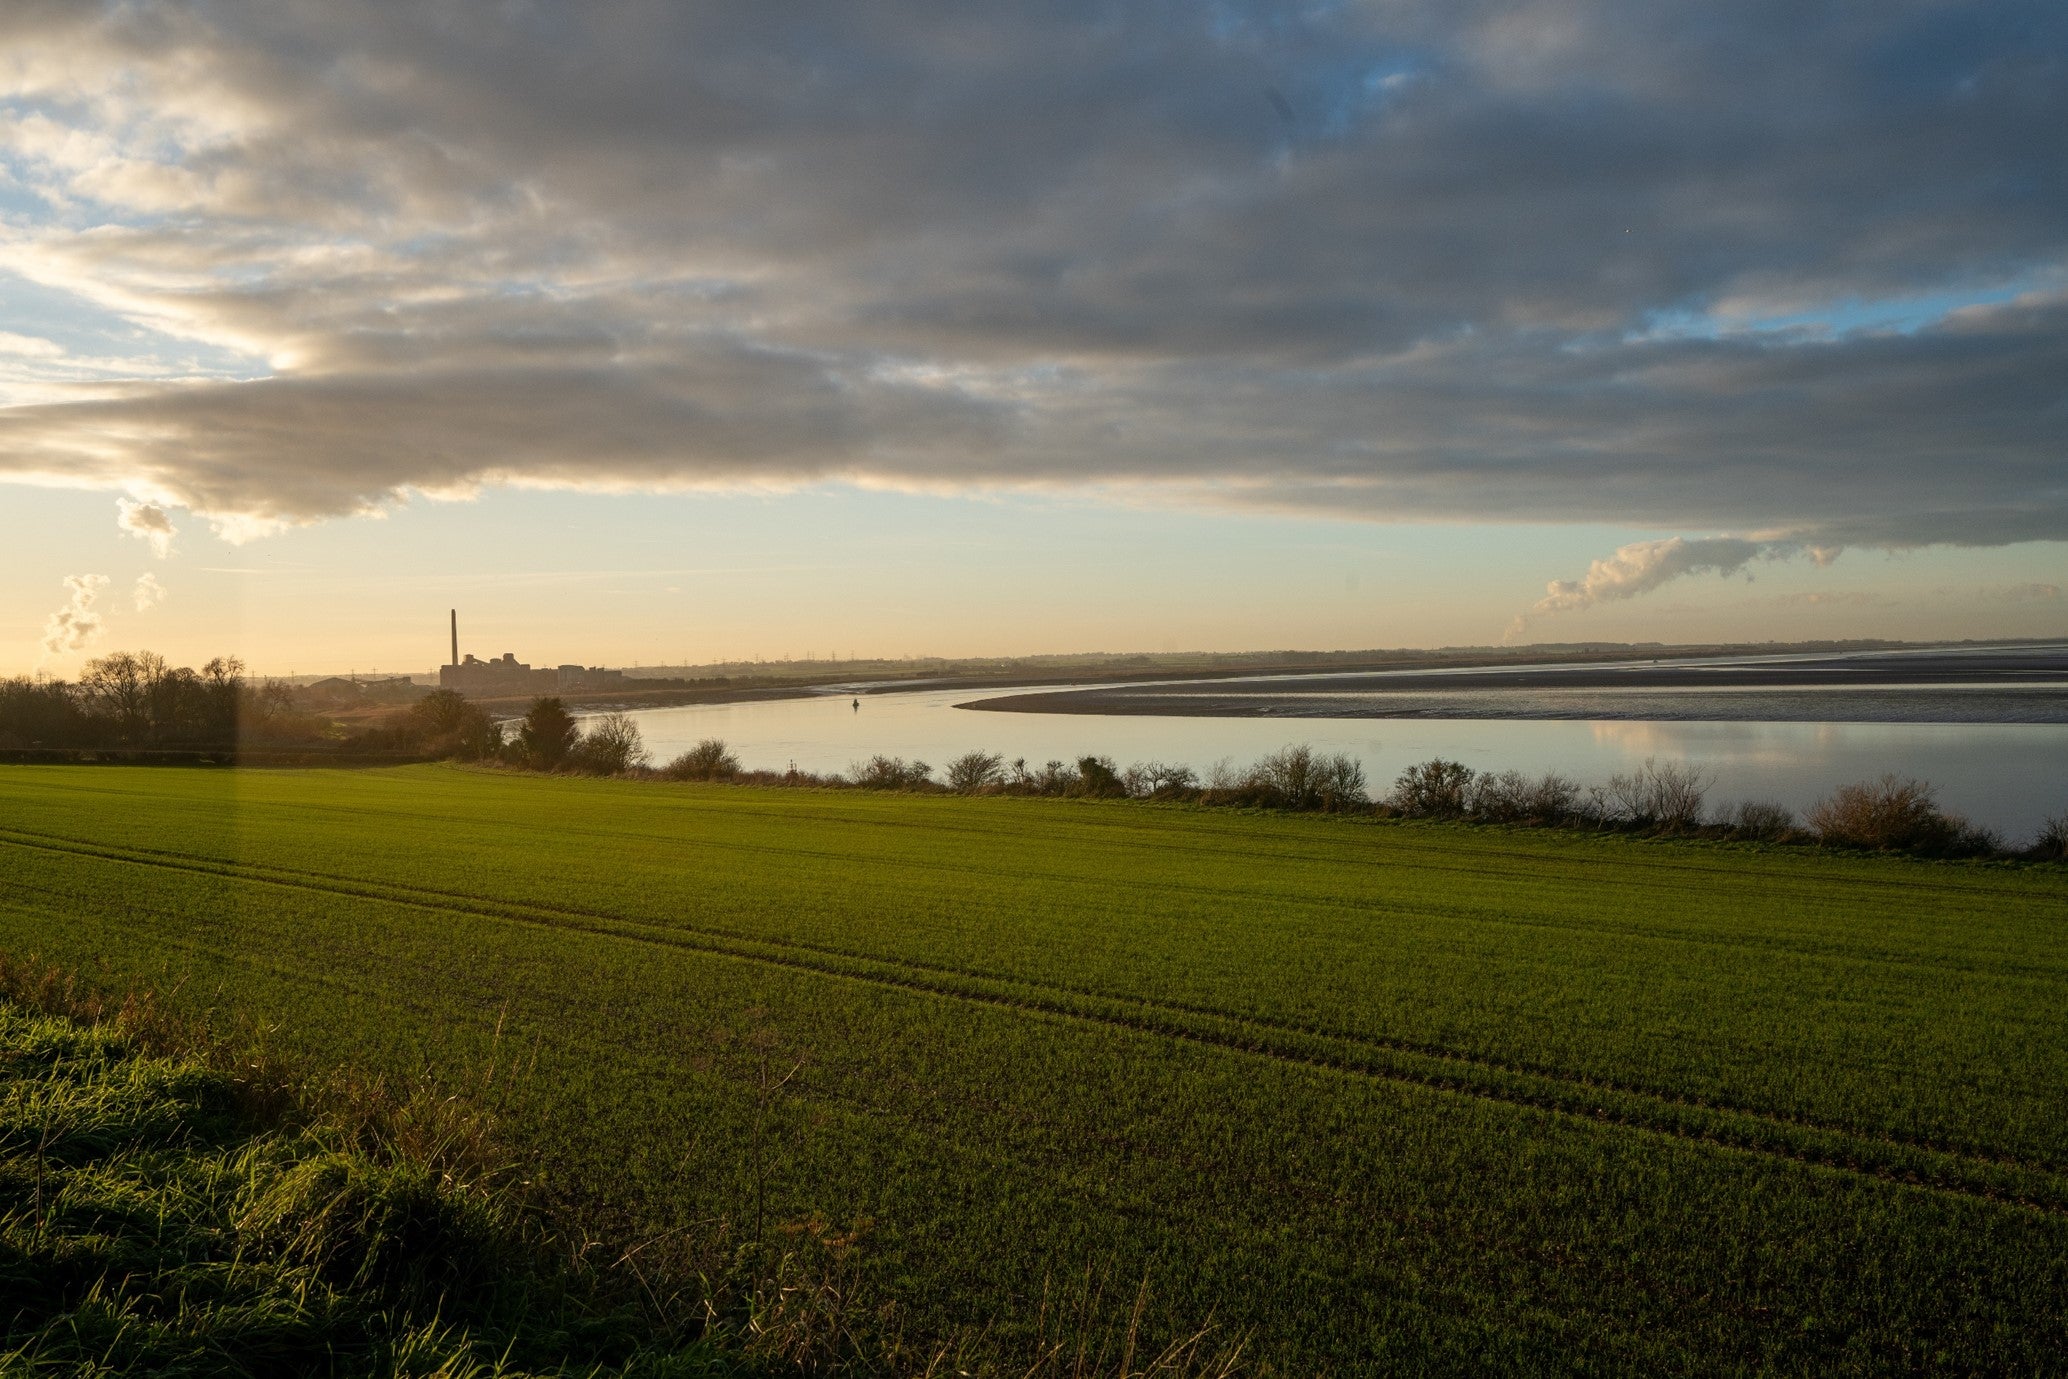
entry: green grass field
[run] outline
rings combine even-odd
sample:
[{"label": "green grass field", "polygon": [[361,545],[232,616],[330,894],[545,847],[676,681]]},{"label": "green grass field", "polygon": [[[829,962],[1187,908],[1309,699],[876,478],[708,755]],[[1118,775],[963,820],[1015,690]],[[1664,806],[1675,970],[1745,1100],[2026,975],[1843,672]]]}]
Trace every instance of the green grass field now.
[{"label": "green grass field", "polygon": [[[186,1007],[247,1013],[313,1057],[483,1083],[546,1180],[596,1194],[629,1235],[726,1219],[868,1218],[867,1277],[922,1335],[983,1322],[1007,1340],[1030,1325],[1045,1286],[1094,1268],[1127,1294],[1146,1276],[1156,1327],[1214,1322],[1253,1337],[1249,1353],[1289,1372],[2061,1372],[2068,1346],[2068,873],[1112,803],[671,786],[416,768],[356,773],[0,768],[0,948],[154,985]],[[755,1091],[764,1064],[802,1070],[773,1098]]]}]

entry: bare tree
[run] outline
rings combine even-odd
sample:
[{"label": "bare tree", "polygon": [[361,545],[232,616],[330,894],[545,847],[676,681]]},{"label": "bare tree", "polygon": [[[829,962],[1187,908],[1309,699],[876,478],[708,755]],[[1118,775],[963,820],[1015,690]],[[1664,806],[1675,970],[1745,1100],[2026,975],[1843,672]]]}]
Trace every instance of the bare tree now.
[{"label": "bare tree", "polygon": [[1314,751],[1305,744],[1288,746],[1257,761],[1251,776],[1278,804],[1295,809],[1312,807],[1317,794],[1318,762]]},{"label": "bare tree", "polygon": [[1198,786],[1197,774],[1188,766],[1151,761],[1132,765],[1123,773],[1123,781],[1130,795],[1141,798],[1164,799],[1196,793]]},{"label": "bare tree", "polygon": [[1315,789],[1318,808],[1329,811],[1357,809],[1370,805],[1364,768],[1355,758],[1345,753],[1321,755],[1317,762]]},{"label": "bare tree", "polygon": [[1031,787],[1038,793],[1045,795],[1061,795],[1075,792],[1078,780],[1076,772],[1063,761],[1051,759],[1037,772],[1030,777]]},{"label": "bare tree", "polygon": [[638,724],[628,713],[614,712],[599,716],[571,750],[568,757],[569,763],[578,769],[599,774],[616,775],[632,771],[645,765],[649,758]]},{"label": "bare tree", "polygon": [[1466,814],[1475,772],[1461,763],[1437,758],[1408,768],[1397,779],[1388,802],[1402,813],[1417,817],[1454,818]]},{"label": "bare tree", "polygon": [[226,743],[234,743],[238,733],[239,712],[242,704],[244,663],[236,657],[215,657],[202,667],[201,677],[211,735]]},{"label": "bare tree", "polygon": [[102,715],[114,720],[121,735],[131,742],[142,740],[148,734],[151,693],[156,681],[164,674],[166,667],[163,658],[153,653],[114,652],[87,662],[79,682],[95,709]]},{"label": "bare tree", "polygon": [[1605,785],[1592,787],[1593,805],[1604,822],[1657,827],[1675,831],[1698,827],[1703,821],[1706,795],[1712,780],[1707,773],[1684,763],[1660,763],[1649,757],[1635,772],[1613,774]]},{"label": "bare tree", "polygon": [[971,751],[950,762],[946,769],[946,780],[950,789],[962,794],[974,794],[1001,783],[1004,778],[1004,762],[1002,756],[980,751]]},{"label": "bare tree", "polygon": [[1685,763],[1667,762],[1660,765],[1648,758],[1643,771],[1647,779],[1649,817],[1660,827],[1676,831],[1699,827],[1704,820],[1706,796],[1711,780],[1708,774]]}]

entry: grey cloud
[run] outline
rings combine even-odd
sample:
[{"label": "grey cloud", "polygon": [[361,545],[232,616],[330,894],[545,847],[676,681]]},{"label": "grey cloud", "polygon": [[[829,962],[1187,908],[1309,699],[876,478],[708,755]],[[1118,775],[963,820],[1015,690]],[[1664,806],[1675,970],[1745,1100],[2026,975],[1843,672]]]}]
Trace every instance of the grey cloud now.
[{"label": "grey cloud", "polygon": [[[93,483],[140,483],[182,506],[228,520],[230,532],[363,512],[409,490],[454,492],[495,481],[658,487],[864,476],[873,461],[907,473],[924,467],[925,455],[979,451],[996,440],[999,410],[946,389],[886,384],[855,386],[809,360],[719,346],[654,365],[451,368],[282,378],[213,387],[148,387],[102,402],[16,408],[0,413],[0,449],[39,472],[72,472]],[[84,449],[74,425],[81,410],[92,413],[96,437],[123,436],[134,450],[113,463]]]},{"label": "grey cloud", "polygon": [[[266,379],[142,384],[0,412],[0,469],[145,491],[236,525],[310,520],[492,481],[642,486],[844,478],[887,484],[1127,485],[1190,501],[1382,519],[1590,520],[1827,547],[2068,539],[2068,13],[2056,4],[1752,3],[1725,11],[1623,0],[1314,7],[1095,3],[737,7],[621,3],[471,7],[221,1],[8,6],[0,40],[24,58],[12,107],[104,137],[110,151],[89,169],[20,147],[8,157],[51,209],[0,234],[0,261],[159,326],[274,361]],[[1990,294],[2029,290],[1910,330],[1733,330],[1729,322],[1888,296]],[[1713,339],[1653,329],[1666,318],[1711,320]],[[150,169],[170,140],[178,179]]]}]

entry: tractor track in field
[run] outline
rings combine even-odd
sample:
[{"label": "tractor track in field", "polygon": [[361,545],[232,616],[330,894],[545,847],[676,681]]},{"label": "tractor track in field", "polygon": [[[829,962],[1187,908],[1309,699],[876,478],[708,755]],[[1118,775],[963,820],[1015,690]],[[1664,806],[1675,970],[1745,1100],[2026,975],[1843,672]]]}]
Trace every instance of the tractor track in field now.
[{"label": "tractor track in field", "polygon": [[[1482,844],[1478,855],[1505,861],[1543,862],[1545,850],[1527,844],[1561,832],[1502,825],[1464,825],[1447,822],[1376,820],[1353,816],[1274,816],[1274,820],[1381,830],[1392,855],[1378,860],[1411,861],[1418,870],[1470,876],[1507,876],[1513,873],[1451,861],[1451,851],[1429,843],[1436,830],[1470,828]],[[1675,838],[1579,831],[1577,836],[1605,846],[1602,851],[1560,851],[1560,863],[1596,870],[1621,870],[1631,859],[1622,849],[1636,849],[1648,872],[1676,875],[1696,887],[1716,875],[1741,876],[1749,852],[1723,862],[1712,855],[1673,856],[1666,850],[1684,842]],[[1885,890],[1912,901],[1922,893],[1970,899],[1989,893],[1955,869],[1964,864],[1924,859],[1868,856],[1846,856],[1860,868],[1841,878],[1846,888]],[[1240,826],[1255,820],[1238,818],[1216,821],[1213,844],[1156,840],[1159,849],[1192,851],[1218,858],[1240,857],[1273,862],[1341,860],[1337,853],[1308,851],[1279,836],[1286,846],[1260,847],[1252,831]],[[949,833],[988,838],[998,831],[970,824],[886,818],[857,808],[835,816],[842,824],[871,831]],[[794,811],[776,807],[743,807],[732,799],[716,806],[679,798],[673,801],[685,814],[794,821]],[[1183,806],[1145,805],[1141,802],[1033,800],[1027,803],[1076,807],[1141,809],[1143,818],[1129,821],[1147,828],[1163,822],[1162,811]],[[387,805],[325,804],[326,812],[392,819],[396,809]],[[615,830],[577,830],[595,837],[648,837],[657,841],[682,842],[680,834],[638,834]],[[67,786],[70,793],[130,800],[132,792],[101,787]],[[452,823],[454,814],[425,808],[411,815],[429,822]],[[955,797],[921,796],[929,804],[968,803]],[[1077,830],[1096,842],[1106,838],[1104,831],[1086,826]],[[1903,875],[1875,874],[1872,868],[1903,867]],[[758,787],[721,786],[744,793]],[[1824,876],[1812,880],[1826,884],[1839,878]],[[790,787],[759,787],[779,794]],[[1485,846],[1489,839],[1502,839],[1503,846]]]},{"label": "tractor track in field", "polygon": [[[1379,904],[1373,898],[1305,893],[1290,898],[1303,907],[1361,916],[1377,913],[1412,919],[1469,919],[1479,924],[1585,936],[1712,948],[1735,954],[1776,954],[1822,961],[1868,962],[1953,974],[1980,972],[2058,982],[2068,975],[2058,963],[1998,963],[1988,966],[1946,955],[1928,957],[1912,953],[1874,953],[1793,935],[1722,935],[1697,929],[1588,920],[1553,920],[1489,914],[1429,902]],[[554,829],[555,838],[581,837],[620,842],[635,839],[746,856],[833,861],[857,860],[854,854],[836,850],[708,838],[689,840],[676,834],[565,826]],[[866,859],[882,866],[941,875],[1063,884],[1081,884],[1086,878],[1076,873],[1022,868],[1006,870],[937,859],[899,856]],[[1241,900],[1273,901],[1289,898],[1272,890],[1169,881],[1137,882],[1125,878],[1103,883],[1226,903]],[[229,867],[268,867],[279,873],[358,882],[358,878],[262,863],[237,863],[159,848],[127,847],[118,852]],[[1416,873],[1508,879],[1513,873],[1486,867],[1416,863]],[[16,827],[11,830],[25,838],[90,847],[110,846]],[[484,897],[415,886],[415,891],[472,902]],[[539,905],[576,914],[609,914],[563,906]]]},{"label": "tractor track in field", "polygon": [[[757,958],[772,950],[859,965],[864,970],[839,973],[863,978],[876,969],[1013,988],[1071,999],[1215,1022],[1263,1032],[1433,1060],[1499,1074],[1553,1081],[1593,1093],[1614,1094],[1862,1140],[2010,1169],[2051,1174],[2068,1173],[2068,1164],[2015,1156],[1979,1146],[1861,1128],[1832,1120],[1783,1113],[1719,1099],[1664,1092],[1645,1085],[1574,1072],[1557,1066],[1481,1054],[1434,1043],[1233,1012],[1223,1008],[865,951],[678,920],[665,921],[556,903],[500,899],[473,893],[262,862],[237,862],[162,849],[126,847],[0,825],[0,843],[13,835],[29,844],[126,861],[451,911],[568,927],[665,944]],[[1455,920],[1469,915],[1446,906],[1417,906],[1399,911],[1416,917]],[[1574,926],[1536,924],[1504,917],[1474,917],[1476,922],[1574,932]],[[1896,958],[1877,961],[1936,970],[1939,965]],[[787,849],[756,847],[739,850],[782,856],[799,855]],[[1775,950],[1790,956],[1828,956],[1781,945]],[[936,984],[925,987],[947,993],[966,990]],[[831,858],[839,854],[813,851],[801,855]],[[840,972],[822,964],[805,963],[817,970]],[[1622,932],[1581,927],[1582,932]]]},{"label": "tractor track in field", "polygon": [[602,912],[508,901],[263,864],[233,863],[0,828],[0,845],[506,922],[563,933],[583,933],[719,956],[1072,1022],[1125,1030],[1341,1075],[1361,1076],[1699,1143],[2068,1218],[2068,1187],[2052,1164],[1672,1094],[1435,1046],[1317,1029],[1192,1006],[687,925],[668,925]]}]

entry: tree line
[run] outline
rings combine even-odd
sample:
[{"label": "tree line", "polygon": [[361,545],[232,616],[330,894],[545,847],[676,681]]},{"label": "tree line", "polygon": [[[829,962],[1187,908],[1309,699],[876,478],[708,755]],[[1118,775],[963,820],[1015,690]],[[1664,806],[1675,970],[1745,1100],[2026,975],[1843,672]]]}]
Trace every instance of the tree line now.
[{"label": "tree line", "polygon": [[285,688],[250,684],[236,658],[215,657],[198,670],[169,665],[163,657],[147,651],[114,653],[88,662],[76,681],[15,678],[0,683],[0,747],[95,750],[193,749],[220,750],[236,746],[240,725],[292,710]]},{"label": "tree line", "polygon": [[1532,777],[1516,771],[1482,771],[1440,758],[1407,766],[1384,793],[1374,796],[1356,759],[1295,743],[1246,766],[1223,760],[1202,773],[1188,766],[1151,761],[1120,767],[1108,756],[1035,764],[980,751],[962,754],[937,772],[930,763],[880,755],[856,762],[844,773],[748,770],[726,742],[707,738],[657,770],[633,770],[660,779],[964,794],[1128,799],[1222,807],[1363,814],[1386,818],[1607,831],[1785,845],[1816,845],[1946,858],[2017,858],[2068,862],[2068,812],[2047,820],[2024,848],[1939,806],[1931,784],[1895,775],[1839,787],[1801,815],[1781,803],[1749,800],[1720,808],[1711,805],[1712,776],[1688,763],[1650,760],[1591,785],[1554,772]]},{"label": "tree line", "polygon": [[405,708],[363,719],[344,721],[309,704],[290,683],[248,677],[240,659],[218,656],[198,668],[174,666],[158,653],[120,651],[88,661],[75,680],[19,677],[0,681],[0,755],[50,760],[262,760],[279,756],[370,761],[431,760],[491,761],[534,769],[617,774],[644,764],[636,723],[621,713],[594,719],[586,733],[558,697],[540,698],[511,730],[455,690],[431,690]]},{"label": "tree line", "polygon": [[451,691],[433,691],[406,710],[363,724],[347,724],[301,705],[294,687],[278,680],[253,680],[235,657],[216,657],[199,668],[173,666],[158,653],[120,651],[88,661],[75,680],[16,678],[0,681],[0,753],[59,759],[235,759],[281,752],[375,758],[470,758],[492,755],[502,740],[490,715]]}]

